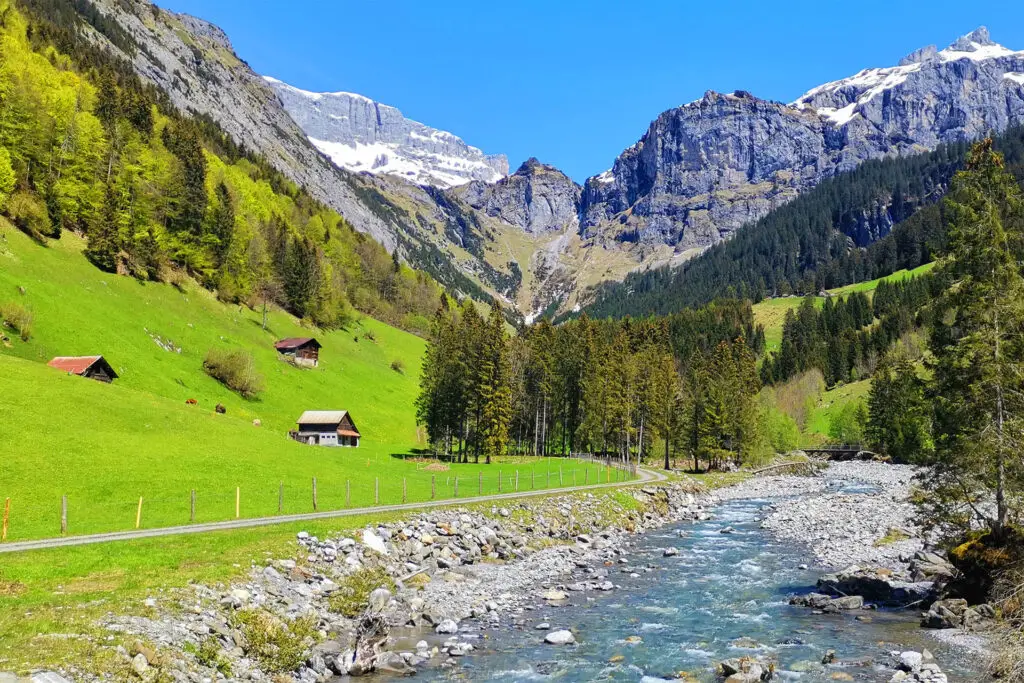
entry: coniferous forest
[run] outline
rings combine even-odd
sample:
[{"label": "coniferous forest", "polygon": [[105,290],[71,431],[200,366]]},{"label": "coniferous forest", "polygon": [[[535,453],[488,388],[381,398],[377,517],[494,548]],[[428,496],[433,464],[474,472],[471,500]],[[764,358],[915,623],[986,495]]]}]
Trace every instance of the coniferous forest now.
[{"label": "coniferous forest", "polygon": [[[585,310],[593,317],[662,314],[705,304],[717,298],[730,297],[759,301],[767,297],[816,294],[825,289],[880,278],[904,268],[911,269],[933,260],[945,247],[947,218],[941,201],[955,172],[963,166],[970,144],[945,145],[932,152],[910,157],[868,161],[852,171],[830,178],[759,220],[738,230],[731,238],[712,247],[678,268],[658,268],[631,274],[621,283],[604,283],[596,288],[592,302]],[[1009,171],[1024,183],[1024,129],[1016,128],[994,138],[994,148],[1004,154]]]}]

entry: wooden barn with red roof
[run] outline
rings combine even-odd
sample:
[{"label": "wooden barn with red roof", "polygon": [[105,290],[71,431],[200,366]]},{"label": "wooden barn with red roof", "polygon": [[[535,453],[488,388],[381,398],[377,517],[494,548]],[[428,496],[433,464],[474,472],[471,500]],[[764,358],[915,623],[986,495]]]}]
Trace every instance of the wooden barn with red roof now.
[{"label": "wooden barn with red roof", "polygon": [[275,348],[282,356],[286,357],[297,365],[313,367],[318,367],[319,351],[322,345],[314,338],[287,338],[279,341],[274,344]]},{"label": "wooden barn with red roof", "polygon": [[96,356],[62,357],[56,357],[49,362],[49,366],[72,374],[108,383],[119,377],[109,363],[101,356]]}]

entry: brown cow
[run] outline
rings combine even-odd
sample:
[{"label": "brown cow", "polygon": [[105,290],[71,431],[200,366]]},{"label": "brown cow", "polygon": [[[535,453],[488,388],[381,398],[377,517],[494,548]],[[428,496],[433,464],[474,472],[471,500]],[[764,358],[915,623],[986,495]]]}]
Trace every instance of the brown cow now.
[{"label": "brown cow", "polygon": [[224,414],[226,413],[226,409],[224,405],[219,403],[215,406],[215,412],[219,414]]},{"label": "brown cow", "polygon": [[190,398],[186,400],[186,404],[192,406],[198,405],[198,403],[197,399],[191,398]]}]

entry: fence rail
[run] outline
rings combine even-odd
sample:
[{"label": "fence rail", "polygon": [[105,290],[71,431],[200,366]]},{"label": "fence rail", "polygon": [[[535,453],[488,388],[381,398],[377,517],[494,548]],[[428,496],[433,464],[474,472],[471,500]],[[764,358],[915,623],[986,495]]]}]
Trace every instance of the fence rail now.
[{"label": "fence rail", "polygon": [[637,476],[637,465],[576,453],[570,458],[550,458],[546,467],[536,462],[495,463],[493,472],[418,471],[402,476],[345,479],[312,477],[305,486],[290,480],[254,487],[237,486],[205,490],[198,487],[154,495],[132,494],[128,486],[118,500],[90,498],[88,492],[61,494],[50,501],[3,496],[0,491],[3,516],[0,543],[78,535],[116,532],[299,514],[361,509],[420,502],[450,501],[497,494],[555,490],[579,486],[633,481]]}]

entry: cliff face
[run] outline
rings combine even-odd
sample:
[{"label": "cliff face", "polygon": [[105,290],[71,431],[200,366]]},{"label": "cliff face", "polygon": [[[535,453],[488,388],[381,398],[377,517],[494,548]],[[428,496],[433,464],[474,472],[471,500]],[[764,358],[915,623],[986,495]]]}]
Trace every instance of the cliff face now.
[{"label": "cliff face", "polygon": [[608,240],[667,244],[678,251],[707,247],[830,175],[853,168],[865,160],[893,154],[910,154],[933,149],[941,143],[975,138],[1024,122],[1024,52],[1014,52],[993,42],[983,27],[940,51],[931,46],[914,52],[895,67],[864,70],[849,78],[819,86],[788,105],[761,100],[742,91],[727,95],[708,92],[702,99],[659,115],[639,142],[619,156],[611,170],[586,181],[581,208],[581,228],[586,235]]},{"label": "cliff face", "polygon": [[508,159],[503,155],[487,155],[451,133],[433,128],[404,117],[399,110],[356,94],[343,92],[319,93],[304,91],[267,76],[265,81],[275,90],[285,109],[318,149],[326,154],[339,166],[355,172],[386,173],[419,184],[450,187],[476,180],[494,182],[508,174]]},{"label": "cliff face", "polygon": [[473,208],[517,227],[530,234],[537,234],[554,231],[575,231],[578,227],[578,216],[581,188],[563,173],[552,166],[540,163],[536,158],[530,158],[513,174],[494,183],[472,182],[454,192]]}]

